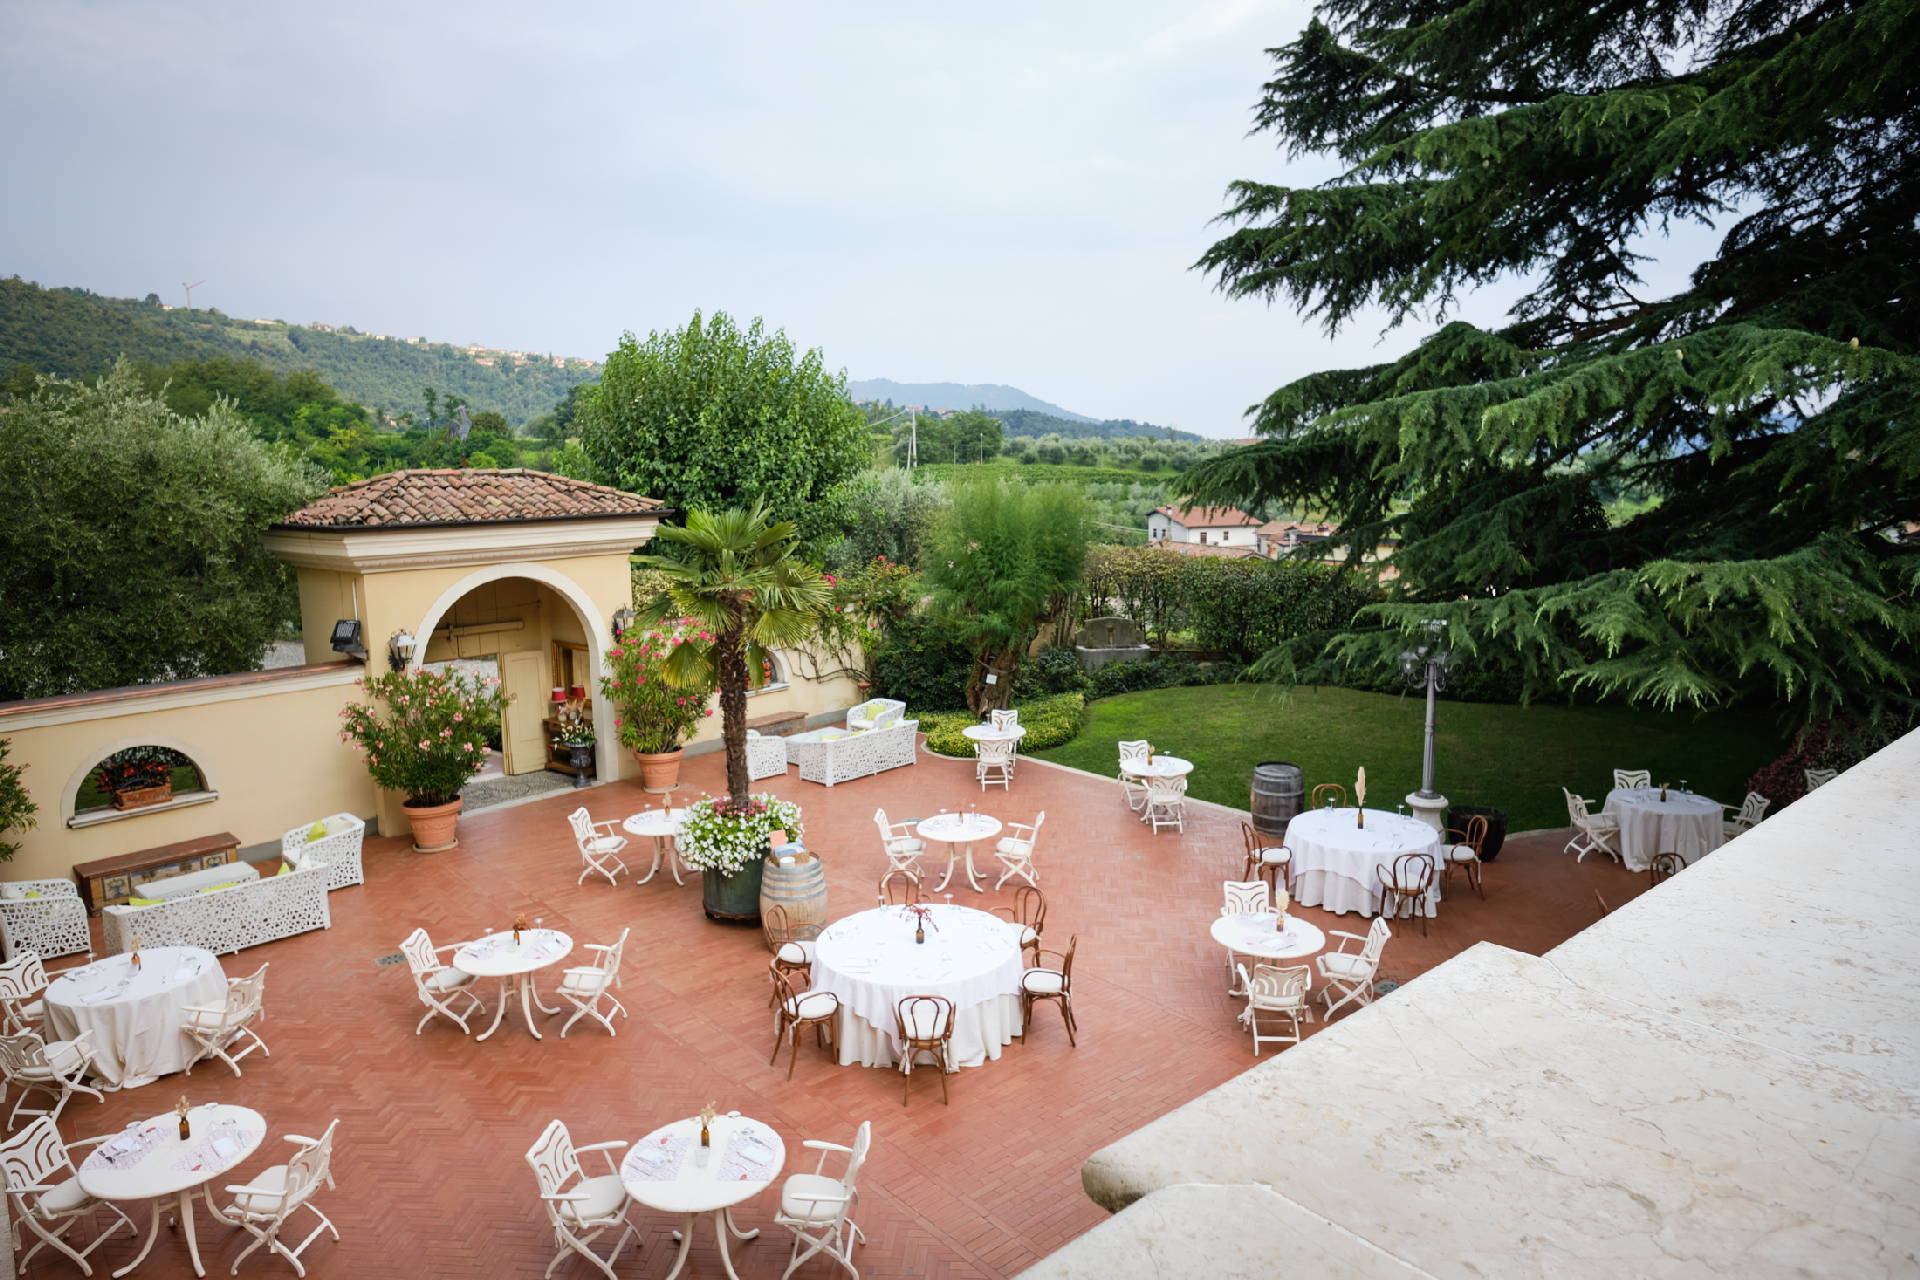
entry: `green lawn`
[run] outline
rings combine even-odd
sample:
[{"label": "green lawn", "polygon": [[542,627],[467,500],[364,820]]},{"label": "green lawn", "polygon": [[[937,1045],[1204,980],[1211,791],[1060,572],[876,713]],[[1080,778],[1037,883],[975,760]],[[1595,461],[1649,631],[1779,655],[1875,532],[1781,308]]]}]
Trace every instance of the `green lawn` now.
[{"label": "green lawn", "polygon": [[[1117,740],[1146,738],[1155,749],[1194,760],[1189,795],[1238,808],[1247,808],[1253,767],[1262,761],[1287,760],[1303,767],[1307,787],[1328,780],[1352,786],[1358,766],[1367,768],[1369,805],[1390,810],[1419,785],[1424,702],[1421,697],[1366,693],[1331,687],[1299,689],[1285,695],[1270,687],[1240,684],[1166,689],[1114,696],[1089,704],[1086,727],[1071,743],[1032,755],[1101,774],[1115,774]],[[1625,708],[1455,703],[1442,698],[1436,720],[1436,787],[1452,801],[1505,807],[1513,831],[1566,826],[1562,784],[1599,803],[1610,788],[1612,768],[1648,768],[1656,783],[1688,781],[1693,789],[1730,804],[1741,801],[1749,774],[1784,750],[1784,735],[1766,715],[1666,713]]]}]

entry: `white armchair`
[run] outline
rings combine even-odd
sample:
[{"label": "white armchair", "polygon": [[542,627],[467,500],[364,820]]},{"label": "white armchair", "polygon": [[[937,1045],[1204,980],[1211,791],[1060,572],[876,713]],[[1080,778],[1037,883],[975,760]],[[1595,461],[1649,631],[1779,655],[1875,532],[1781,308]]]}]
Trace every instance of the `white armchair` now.
[{"label": "white armchair", "polygon": [[785,776],[789,765],[785,741],[781,737],[762,736],[757,730],[748,729],[746,733],[746,753],[749,778],[755,781],[769,777]]},{"label": "white armchair", "polygon": [[87,910],[72,879],[15,881],[0,884],[0,940],[9,959],[29,950],[47,958],[92,951]]},{"label": "white armchair", "polygon": [[[83,1092],[102,1102],[104,1096],[84,1082],[94,1062],[90,1029],[69,1041],[44,1042],[41,1036],[30,1031],[0,1037],[0,1069],[8,1085],[22,1089],[7,1123],[11,1126],[18,1123],[23,1114],[56,1120],[74,1092]],[[51,1107],[37,1110],[26,1105],[35,1092],[53,1096]]]},{"label": "white armchair", "polygon": [[257,1050],[270,1057],[270,1052],[251,1024],[263,1017],[264,986],[267,963],[245,978],[229,978],[225,1002],[217,1006],[187,1006],[181,1011],[187,1016],[182,1030],[198,1045],[186,1068],[188,1075],[197,1063],[209,1057],[217,1057],[231,1069],[236,1077],[241,1076],[240,1060]]},{"label": "white armchair", "polygon": [[1647,788],[1651,786],[1651,772],[1647,770],[1633,770],[1613,769],[1613,784],[1615,789]]},{"label": "white armchair", "polygon": [[[641,1234],[626,1215],[630,1202],[612,1154],[629,1146],[625,1141],[608,1141],[575,1149],[565,1124],[557,1119],[550,1123],[525,1157],[533,1172],[557,1248],[546,1272],[549,1277],[570,1251],[590,1260],[609,1280],[619,1280],[612,1268],[629,1239],[637,1241]],[[577,1156],[598,1151],[604,1158],[609,1172],[589,1178],[581,1167]],[[612,1253],[603,1261],[591,1247],[601,1234],[617,1228],[620,1233]]]},{"label": "white armchair", "polygon": [[846,727],[851,731],[863,731],[885,728],[905,717],[906,704],[902,701],[884,698],[874,698],[849,709],[846,719]]},{"label": "white armchair", "polygon": [[[571,1027],[583,1017],[592,1017],[607,1029],[610,1035],[617,1034],[611,1020],[612,1013],[628,1016],[621,1002],[612,995],[611,988],[618,983],[624,947],[631,929],[623,929],[618,939],[611,945],[587,944],[586,950],[598,953],[598,961],[593,965],[570,968],[565,970],[557,993],[577,1010],[562,1027],[560,1035],[564,1039]],[[604,999],[611,1007],[603,1013],[599,1006]]]},{"label": "white armchair", "polygon": [[[782,1187],[780,1205],[774,1221],[794,1233],[794,1244],[783,1280],[814,1255],[824,1252],[858,1280],[852,1257],[853,1247],[865,1237],[850,1215],[857,1197],[857,1181],[871,1144],[871,1122],[861,1122],[851,1147],[815,1140],[804,1140],[803,1147],[821,1152],[814,1172],[791,1174]],[[823,1173],[830,1155],[845,1155],[848,1163],[839,1179]]]},{"label": "white armchair", "polygon": [[8,1032],[37,1031],[44,1023],[44,1006],[43,995],[49,983],[39,954],[26,950],[0,966],[0,1030]]},{"label": "white armchair", "polygon": [[1187,779],[1183,776],[1169,777],[1151,776],[1146,779],[1146,797],[1142,817],[1156,835],[1162,826],[1170,826],[1184,833],[1184,799],[1187,788]]},{"label": "white armchair", "polygon": [[[80,1187],[71,1152],[80,1148],[99,1144],[119,1135],[105,1135],[63,1145],[53,1119],[44,1115],[0,1143],[0,1184],[12,1206],[20,1245],[29,1233],[39,1239],[18,1261],[23,1274],[34,1255],[49,1245],[91,1275],[92,1269],[86,1258],[124,1225],[136,1240],[140,1232],[115,1204],[94,1198]],[[73,1228],[102,1210],[113,1218],[105,1229],[82,1249],[67,1238]]]},{"label": "white armchair", "polygon": [[1563,787],[1570,823],[1574,833],[1563,850],[1576,853],[1576,861],[1581,861],[1589,852],[1602,852],[1619,860],[1618,848],[1619,825],[1616,817],[1608,813],[1593,814],[1588,811],[1588,801]]},{"label": "white armchair", "polygon": [[[338,1119],[331,1121],[318,1140],[300,1135],[285,1135],[285,1139],[299,1147],[287,1163],[263,1170],[245,1185],[229,1185],[225,1189],[234,1199],[214,1214],[230,1225],[241,1228],[255,1238],[234,1260],[231,1271],[236,1274],[240,1261],[263,1245],[287,1259],[300,1277],[306,1274],[299,1255],[324,1231],[339,1239],[337,1228],[311,1200],[323,1184],[330,1189],[335,1185],[330,1172],[331,1149]],[[289,1247],[279,1239],[286,1220],[303,1207],[318,1219],[318,1224],[299,1244]]]},{"label": "white armchair", "polygon": [[1005,868],[993,887],[998,891],[1009,879],[1017,876],[1037,888],[1037,870],[1032,861],[1039,831],[1047,816],[1042,810],[1031,825],[1012,822],[1006,824],[1008,835],[999,840],[995,847],[995,856]]},{"label": "white armchair", "polygon": [[[1251,1031],[1256,1058],[1262,1042],[1299,1043],[1301,1036],[1301,1020],[1312,1021],[1314,1016],[1309,999],[1311,971],[1306,965],[1285,967],[1268,964],[1256,964],[1250,976],[1244,964],[1236,964],[1240,988],[1246,995],[1247,1003],[1238,1020]],[[1260,1021],[1263,1014],[1271,1019],[1286,1018],[1289,1024],[1287,1031],[1263,1034]]]},{"label": "white armchair", "polygon": [[581,884],[591,874],[605,875],[611,884],[617,885],[617,875],[628,870],[618,854],[628,846],[626,838],[615,833],[616,822],[612,820],[596,823],[591,819],[589,811],[583,806],[571,812],[568,819],[584,865],[576,883]]},{"label": "white armchair", "polygon": [[1724,824],[1724,837],[1731,839],[1754,827],[1763,817],[1771,802],[1769,798],[1756,792],[1749,792],[1737,812],[1732,806],[1724,806],[1729,816]]},{"label": "white armchair", "polygon": [[466,1018],[484,1015],[485,1006],[472,991],[473,976],[439,962],[438,955],[459,950],[460,944],[435,949],[424,929],[416,928],[402,944],[402,951],[407,960],[419,999],[428,1008],[416,1027],[416,1035],[421,1034],[428,1022],[436,1016],[445,1017],[460,1027],[463,1033],[470,1034]]},{"label": "white armchair", "polygon": [[1832,781],[1838,776],[1839,770],[1830,768],[1808,768],[1803,770],[1805,790],[1809,792],[1822,786]]},{"label": "white armchair", "polygon": [[[1365,937],[1336,929],[1330,935],[1341,940],[1337,950],[1323,953],[1315,959],[1327,985],[1322,994],[1327,1006],[1327,1016],[1331,1018],[1336,1009],[1350,1003],[1365,1007],[1374,997],[1374,986],[1385,945],[1393,934],[1385,919],[1376,917]],[[1347,950],[1348,942],[1361,944],[1356,952]]]},{"label": "white armchair", "polygon": [[904,872],[917,882],[921,876],[919,860],[926,850],[925,842],[916,836],[913,822],[891,822],[884,809],[876,809],[874,818],[889,865],[888,870]]},{"label": "white armchair", "polygon": [[[314,861],[328,868],[328,891],[364,883],[363,861],[364,821],[351,813],[337,813],[284,833],[281,840],[282,860],[298,868]],[[324,834],[314,835],[317,826]]]},{"label": "white armchair", "polygon": [[1014,743],[1010,740],[983,739],[974,741],[976,765],[976,776],[983,793],[989,784],[998,784],[1009,790],[1014,769]]}]

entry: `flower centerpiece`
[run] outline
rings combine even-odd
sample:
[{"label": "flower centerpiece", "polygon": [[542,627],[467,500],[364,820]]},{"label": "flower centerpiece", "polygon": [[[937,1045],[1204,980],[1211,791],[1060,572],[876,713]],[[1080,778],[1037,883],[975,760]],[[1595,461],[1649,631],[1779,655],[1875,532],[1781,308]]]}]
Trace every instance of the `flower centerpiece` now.
[{"label": "flower centerpiece", "polygon": [[419,668],[361,680],[369,700],[350,703],[341,710],[342,738],[365,756],[368,770],[377,786],[405,794],[403,806],[412,825],[416,852],[435,852],[456,846],[461,788],[485,765],[488,743],[485,728],[505,701],[496,678],[475,679],[441,670]]},{"label": "flower centerpiece", "polygon": [[736,800],[705,795],[689,806],[678,841],[683,865],[702,870],[705,910],[709,919],[758,920],[762,872],[773,832],[780,831],[795,841],[804,838],[800,806],[766,792]]},{"label": "flower centerpiece", "polygon": [[620,742],[641,765],[643,785],[650,791],[669,791],[676,785],[684,743],[701,721],[713,714],[709,703],[713,685],[675,685],[665,678],[665,665],[674,650],[701,634],[689,621],[681,618],[670,624],[629,628],[608,652],[601,690],[614,707]]}]

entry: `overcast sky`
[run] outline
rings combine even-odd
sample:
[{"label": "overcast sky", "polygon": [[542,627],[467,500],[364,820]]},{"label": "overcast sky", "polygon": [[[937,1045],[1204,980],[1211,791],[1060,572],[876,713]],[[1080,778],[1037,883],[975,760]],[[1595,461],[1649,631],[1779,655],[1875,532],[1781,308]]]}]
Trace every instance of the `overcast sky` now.
[{"label": "overcast sky", "polygon": [[[761,316],[856,378],[1007,383],[1076,411],[1238,436],[1245,407],[1298,374],[1396,355],[1420,334],[1362,323],[1330,339],[1283,308],[1222,299],[1190,265],[1222,229],[1208,226],[1232,178],[1315,181],[1325,167],[1287,164],[1269,137],[1244,136],[1272,47],[1293,37],[1306,19],[1300,2],[979,4],[950,9],[892,3],[639,5],[132,3],[0,3],[0,110],[10,123],[7,196],[0,204],[0,274],[180,303],[182,282],[205,280],[194,301],[233,314],[601,358],[624,331],[678,326],[697,308]],[[1499,298],[1469,306],[1467,319],[1495,319]]]}]

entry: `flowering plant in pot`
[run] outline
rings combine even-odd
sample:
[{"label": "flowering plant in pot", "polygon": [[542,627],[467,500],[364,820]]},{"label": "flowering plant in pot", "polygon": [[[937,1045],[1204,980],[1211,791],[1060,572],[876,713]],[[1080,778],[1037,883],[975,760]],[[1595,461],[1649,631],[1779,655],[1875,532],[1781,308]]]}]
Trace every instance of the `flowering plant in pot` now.
[{"label": "flowering plant in pot", "polygon": [[670,790],[676,783],[684,743],[701,720],[711,716],[712,683],[672,684],[664,676],[665,665],[675,650],[705,634],[685,618],[666,623],[629,628],[608,652],[600,687],[615,710],[615,724],[621,744],[633,753],[642,769],[643,783],[649,790]]},{"label": "flowering plant in pot", "polygon": [[683,865],[702,870],[706,914],[713,919],[758,919],[761,875],[773,832],[782,831],[790,841],[803,841],[804,831],[800,806],[767,792],[737,799],[704,795],[688,808],[678,841]]},{"label": "flowering plant in pot", "polygon": [[369,773],[378,786],[405,794],[403,806],[413,827],[416,851],[431,852],[457,845],[456,827],[463,786],[485,765],[488,742],[486,727],[505,700],[496,678],[473,678],[422,667],[364,679],[358,684],[367,691],[368,701],[348,703],[341,711],[343,739],[365,756]]},{"label": "flowering plant in pot", "polygon": [[162,803],[171,797],[174,768],[192,765],[191,760],[180,752],[155,745],[144,745],[124,749],[108,757],[96,767],[96,780],[99,788],[111,794],[115,808],[126,809]]}]

